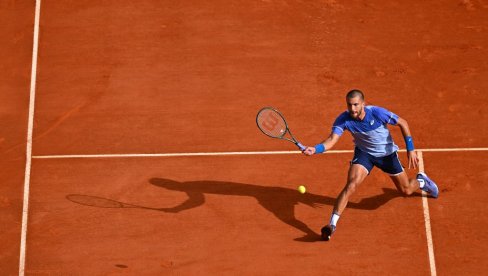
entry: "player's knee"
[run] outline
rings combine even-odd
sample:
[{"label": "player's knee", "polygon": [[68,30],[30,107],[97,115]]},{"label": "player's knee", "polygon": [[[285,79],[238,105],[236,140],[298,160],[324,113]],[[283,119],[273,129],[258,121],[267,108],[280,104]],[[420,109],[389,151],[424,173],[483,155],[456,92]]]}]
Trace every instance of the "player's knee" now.
[{"label": "player's knee", "polygon": [[354,180],[350,180],[347,184],[345,188],[345,192],[349,195],[353,194],[356,190],[356,189],[359,184],[359,182]]},{"label": "player's knee", "polygon": [[414,193],[414,189],[413,191],[410,187],[401,186],[400,188],[400,192],[404,195],[402,196],[409,196],[413,194]]}]

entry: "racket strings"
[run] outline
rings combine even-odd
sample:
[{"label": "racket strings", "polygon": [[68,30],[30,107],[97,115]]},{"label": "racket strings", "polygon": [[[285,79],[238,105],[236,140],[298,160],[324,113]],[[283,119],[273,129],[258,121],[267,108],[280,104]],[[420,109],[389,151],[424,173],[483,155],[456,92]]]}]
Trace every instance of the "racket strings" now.
[{"label": "racket strings", "polygon": [[258,127],[267,135],[273,137],[279,138],[283,137],[287,130],[287,126],[285,121],[280,114],[273,110],[269,109],[265,109],[260,112],[257,118]]}]

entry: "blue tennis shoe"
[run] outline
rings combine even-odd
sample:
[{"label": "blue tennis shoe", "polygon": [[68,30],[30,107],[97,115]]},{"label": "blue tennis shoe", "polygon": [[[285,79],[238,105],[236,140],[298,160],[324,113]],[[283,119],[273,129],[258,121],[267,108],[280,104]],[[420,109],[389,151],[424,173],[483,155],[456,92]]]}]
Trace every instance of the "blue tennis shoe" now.
[{"label": "blue tennis shoe", "polygon": [[417,179],[423,179],[425,184],[423,188],[420,188],[424,191],[430,194],[432,197],[437,198],[439,193],[438,187],[437,187],[436,183],[429,178],[424,172],[421,172],[417,174]]}]

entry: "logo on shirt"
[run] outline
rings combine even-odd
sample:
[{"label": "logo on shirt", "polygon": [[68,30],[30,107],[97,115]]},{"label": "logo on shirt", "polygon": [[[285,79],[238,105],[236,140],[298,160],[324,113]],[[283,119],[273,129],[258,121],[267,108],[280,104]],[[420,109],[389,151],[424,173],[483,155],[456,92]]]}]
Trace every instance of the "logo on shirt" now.
[{"label": "logo on shirt", "polygon": [[370,123],[370,125],[373,125],[374,124],[374,120],[373,119]]}]

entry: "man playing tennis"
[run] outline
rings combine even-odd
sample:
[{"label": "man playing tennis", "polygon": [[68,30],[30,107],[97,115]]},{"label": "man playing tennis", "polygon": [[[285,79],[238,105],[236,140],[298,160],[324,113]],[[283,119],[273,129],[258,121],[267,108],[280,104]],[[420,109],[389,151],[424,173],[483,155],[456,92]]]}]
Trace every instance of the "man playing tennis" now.
[{"label": "man playing tennis", "polygon": [[354,156],[351,162],[345,187],[338,196],[328,225],[322,228],[321,235],[324,240],[328,241],[335,230],[338,221],[347,204],[350,197],[375,166],[389,174],[398,190],[406,195],[410,195],[419,188],[427,192],[434,198],[438,198],[438,186],[423,172],[418,173],[416,179],[409,179],[401,164],[397,153],[398,147],[393,141],[386,124],[399,126],[405,139],[408,157],[409,168],[416,168],[419,162],[414,147],[407,121],[395,114],[381,107],[373,106],[365,106],[364,95],[360,90],[352,90],[345,96],[348,110],[339,115],[333,125],[331,134],[326,140],[313,147],[306,147],[302,152],[307,155],[319,154],[331,149],[338,141],[345,130],[349,130],[354,138],[355,147]]}]

